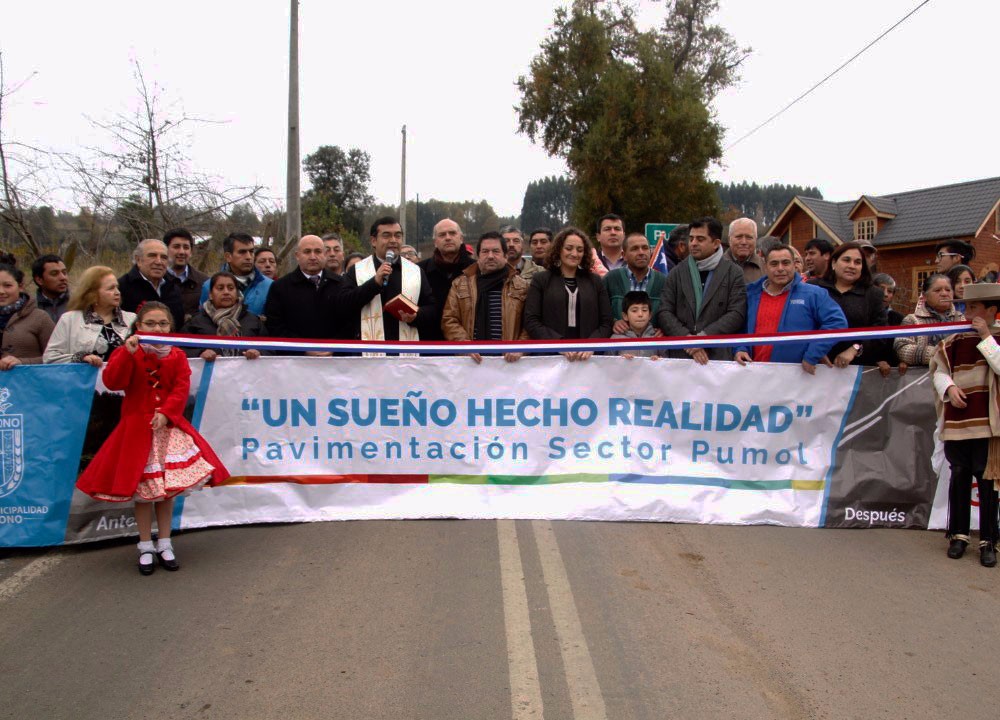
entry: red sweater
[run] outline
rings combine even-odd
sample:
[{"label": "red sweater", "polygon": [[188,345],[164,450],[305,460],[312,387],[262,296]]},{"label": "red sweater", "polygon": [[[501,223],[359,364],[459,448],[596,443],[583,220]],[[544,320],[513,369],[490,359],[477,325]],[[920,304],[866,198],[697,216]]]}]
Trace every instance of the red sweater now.
[{"label": "red sweater", "polygon": [[[774,297],[764,290],[761,295],[760,305],[758,309],[755,333],[761,335],[773,334],[777,332],[785,304],[790,294],[787,290]],[[774,345],[758,345],[753,347],[753,360],[759,362],[766,362],[770,360]]]}]

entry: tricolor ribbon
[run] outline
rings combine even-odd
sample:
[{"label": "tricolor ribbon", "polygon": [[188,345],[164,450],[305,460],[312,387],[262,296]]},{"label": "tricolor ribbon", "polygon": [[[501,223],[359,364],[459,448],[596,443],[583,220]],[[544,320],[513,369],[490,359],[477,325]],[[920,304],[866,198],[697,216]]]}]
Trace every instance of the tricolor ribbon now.
[{"label": "tricolor ribbon", "polygon": [[921,325],[838,329],[801,332],[784,332],[765,335],[711,335],[674,338],[629,338],[577,340],[475,341],[367,341],[339,340],[307,341],[291,338],[239,338],[215,336],[174,334],[166,335],[139,334],[140,342],[181,347],[204,348],[229,348],[243,351],[252,349],[273,351],[355,353],[369,352],[382,353],[417,353],[427,355],[442,355],[573,352],[590,351],[598,352],[648,350],[669,350],[742,346],[775,345],[821,341],[856,341],[930,335],[946,335],[970,331],[972,326],[966,322]]}]

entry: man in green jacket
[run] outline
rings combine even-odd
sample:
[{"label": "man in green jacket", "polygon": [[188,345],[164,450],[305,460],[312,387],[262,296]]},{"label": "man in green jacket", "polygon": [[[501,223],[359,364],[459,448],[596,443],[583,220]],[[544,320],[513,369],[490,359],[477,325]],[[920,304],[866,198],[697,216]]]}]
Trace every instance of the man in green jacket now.
[{"label": "man in green jacket", "polygon": [[625,295],[632,291],[646,292],[651,299],[651,309],[654,327],[665,277],[662,273],[650,266],[651,252],[647,239],[643,233],[633,232],[626,237],[623,247],[624,266],[608,272],[603,279],[610,299],[614,321],[613,332],[621,334],[627,331],[628,323],[623,319],[622,302]]}]

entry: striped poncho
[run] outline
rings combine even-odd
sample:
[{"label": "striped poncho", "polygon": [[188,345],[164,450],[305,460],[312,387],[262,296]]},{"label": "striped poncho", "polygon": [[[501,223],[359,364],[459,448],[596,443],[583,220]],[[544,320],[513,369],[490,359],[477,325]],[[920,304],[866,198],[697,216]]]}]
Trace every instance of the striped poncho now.
[{"label": "striped poncho", "polygon": [[[977,333],[968,332],[949,336],[939,343],[930,361],[930,371],[934,380],[936,408],[943,421],[940,437],[945,441],[980,439],[991,439],[988,464],[984,478],[1000,480],[1000,386],[995,368],[1000,367],[1000,347],[993,336],[982,341]],[[958,386],[965,394],[966,408],[958,408],[946,400],[945,393],[951,384]]]}]

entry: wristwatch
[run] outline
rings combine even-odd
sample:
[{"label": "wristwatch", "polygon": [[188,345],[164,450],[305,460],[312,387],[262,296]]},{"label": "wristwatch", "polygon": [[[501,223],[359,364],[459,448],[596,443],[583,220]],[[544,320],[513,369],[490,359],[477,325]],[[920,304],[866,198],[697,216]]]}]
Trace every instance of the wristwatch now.
[{"label": "wristwatch", "polygon": [[860,357],[862,353],[863,348],[861,344],[857,343],[853,343],[852,347],[856,352],[856,357]]}]

